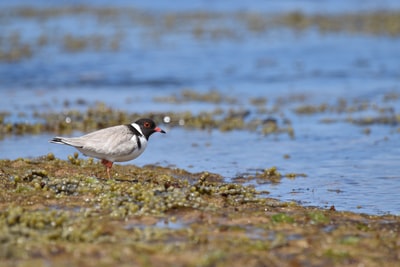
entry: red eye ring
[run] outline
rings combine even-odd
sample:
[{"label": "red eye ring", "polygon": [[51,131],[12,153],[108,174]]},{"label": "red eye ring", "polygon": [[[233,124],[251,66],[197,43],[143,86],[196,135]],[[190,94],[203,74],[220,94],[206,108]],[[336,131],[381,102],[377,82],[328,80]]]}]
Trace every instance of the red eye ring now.
[{"label": "red eye ring", "polygon": [[150,123],[149,122],[145,122],[144,125],[144,127],[149,128],[150,127]]}]

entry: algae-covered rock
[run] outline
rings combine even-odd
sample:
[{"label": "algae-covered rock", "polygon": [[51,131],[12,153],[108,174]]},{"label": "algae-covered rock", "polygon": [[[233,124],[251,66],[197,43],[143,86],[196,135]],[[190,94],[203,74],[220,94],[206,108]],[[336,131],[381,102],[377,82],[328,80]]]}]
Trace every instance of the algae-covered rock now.
[{"label": "algae-covered rock", "polygon": [[[224,266],[242,266],[246,264],[257,266],[266,262],[274,266],[306,265],[311,266],[341,266],[355,263],[367,266],[381,265],[386,266],[395,265],[399,259],[398,249],[400,229],[400,218],[396,216],[373,216],[344,212],[337,212],[333,209],[304,208],[294,203],[284,203],[266,197],[254,188],[234,183],[225,183],[221,176],[207,172],[193,173],[180,169],[151,166],[140,168],[131,165],[115,166],[118,179],[107,180],[97,177],[104,172],[102,166],[90,160],[82,160],[79,166],[69,160],[63,161],[48,155],[38,159],[0,160],[0,240],[1,244],[0,257],[3,266],[14,266],[18,263],[32,266],[43,261],[56,266],[78,265],[83,266],[93,266],[99,261],[114,265],[159,265],[196,266],[200,264]],[[282,174],[274,167],[267,168],[256,175],[258,179],[282,178]]]}]

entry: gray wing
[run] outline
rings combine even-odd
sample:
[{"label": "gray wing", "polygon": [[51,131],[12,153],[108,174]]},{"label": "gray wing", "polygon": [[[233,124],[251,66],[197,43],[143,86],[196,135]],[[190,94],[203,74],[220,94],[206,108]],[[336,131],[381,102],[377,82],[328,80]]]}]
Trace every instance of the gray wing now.
[{"label": "gray wing", "polygon": [[71,138],[59,137],[54,138],[51,142],[57,143],[61,143],[69,145],[75,147],[84,153],[85,155],[95,157],[100,157],[105,156],[109,157],[114,155],[119,156],[127,155],[131,153],[137,148],[137,142],[130,140],[134,136],[127,126],[123,125],[118,125],[120,126],[116,126],[103,129],[78,137]]}]

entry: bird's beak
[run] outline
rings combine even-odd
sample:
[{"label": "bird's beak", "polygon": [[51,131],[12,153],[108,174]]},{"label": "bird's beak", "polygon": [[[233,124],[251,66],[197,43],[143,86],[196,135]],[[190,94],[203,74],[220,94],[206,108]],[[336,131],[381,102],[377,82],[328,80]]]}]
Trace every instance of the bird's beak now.
[{"label": "bird's beak", "polygon": [[160,128],[158,127],[157,127],[153,129],[157,132],[164,133],[165,135],[166,132]]}]

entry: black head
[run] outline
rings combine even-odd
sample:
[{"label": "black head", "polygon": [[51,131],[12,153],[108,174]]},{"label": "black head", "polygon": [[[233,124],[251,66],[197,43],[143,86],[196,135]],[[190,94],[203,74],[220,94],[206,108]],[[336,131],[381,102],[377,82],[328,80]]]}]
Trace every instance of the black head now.
[{"label": "black head", "polygon": [[166,133],[165,131],[158,127],[156,125],[154,121],[150,119],[144,118],[137,120],[135,123],[139,125],[143,134],[146,138],[147,140],[154,132]]}]

